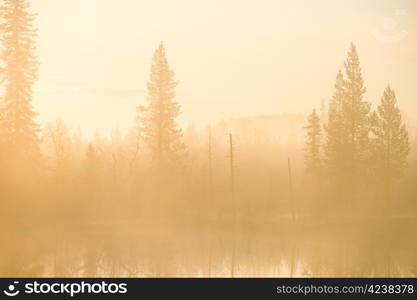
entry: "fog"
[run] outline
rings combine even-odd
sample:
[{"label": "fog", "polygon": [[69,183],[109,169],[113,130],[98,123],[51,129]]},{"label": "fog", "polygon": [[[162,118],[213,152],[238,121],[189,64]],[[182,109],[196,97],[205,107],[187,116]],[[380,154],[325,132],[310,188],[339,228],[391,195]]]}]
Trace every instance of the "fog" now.
[{"label": "fog", "polygon": [[318,6],[306,1],[232,1],[224,2],[182,1],[67,1],[37,0],[5,0],[2,4],[0,35],[1,52],[0,161],[0,276],[9,277],[417,277],[417,135],[414,79],[417,71],[416,5],[414,1],[324,1]]}]

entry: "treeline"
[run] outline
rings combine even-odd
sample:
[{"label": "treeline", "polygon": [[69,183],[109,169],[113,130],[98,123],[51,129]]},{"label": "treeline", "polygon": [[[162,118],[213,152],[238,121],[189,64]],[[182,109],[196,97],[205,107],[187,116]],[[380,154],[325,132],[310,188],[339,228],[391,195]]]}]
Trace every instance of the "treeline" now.
[{"label": "treeline", "polygon": [[[327,192],[329,197],[334,199],[343,209],[352,212],[370,208],[376,212],[382,209],[392,209],[391,201],[398,201],[399,195],[398,190],[393,190],[408,166],[408,156],[410,152],[410,144],[408,131],[401,115],[394,90],[388,85],[383,93],[381,100],[376,109],[372,111],[370,102],[365,100],[365,88],[356,47],[352,44],[344,64],[344,72],[339,71],[336,77],[334,94],[330,101],[327,115],[321,120],[315,108],[308,118],[308,124],[305,128],[306,132],[306,141],[305,156],[306,170],[312,180]],[[324,193],[320,193],[319,197],[323,198]]]},{"label": "treeline", "polygon": [[[399,180],[405,172],[409,162],[410,144],[408,132],[402,119],[394,91],[388,86],[384,92],[380,105],[372,112],[370,102],[365,101],[365,89],[356,48],[353,43],[344,64],[344,71],[337,74],[334,93],[326,111],[322,109],[320,118],[315,109],[308,118],[305,146],[305,172],[301,169],[300,146],[290,137],[278,137],[262,140],[261,132],[245,132],[244,126],[237,135],[221,122],[202,131],[191,130],[185,137],[175,121],[180,113],[180,104],[174,100],[177,82],[167,60],[164,45],[160,44],[154,54],[147,90],[147,103],[137,108],[137,117],[130,132],[124,136],[116,130],[107,139],[97,135],[90,143],[83,140],[81,131],[71,132],[63,121],[50,122],[43,130],[35,121],[37,115],[31,105],[32,87],[37,77],[37,60],[34,52],[36,31],[32,28],[33,15],[29,13],[29,3],[23,0],[9,0],[3,2],[1,35],[3,68],[2,75],[4,89],[0,118],[0,156],[1,172],[0,182],[5,201],[15,205],[33,197],[43,189],[41,198],[49,199],[58,206],[65,200],[82,205],[97,207],[109,202],[102,210],[112,213],[113,200],[124,206],[163,203],[159,205],[166,208],[179,202],[186,207],[198,203],[197,199],[213,198],[215,189],[223,190],[216,196],[227,199],[231,196],[232,185],[236,185],[235,193],[248,200],[237,201],[255,209],[265,207],[262,203],[277,206],[282,214],[306,211],[315,208],[322,212],[329,209],[333,212],[365,211],[361,208],[377,206],[387,210],[389,203],[398,202]],[[288,183],[291,167],[294,185],[291,189]],[[297,194],[294,201],[289,199],[294,189]],[[218,201],[227,206],[230,200]],[[222,153],[218,158],[213,155],[217,151]],[[234,134],[233,144],[228,137]]]},{"label": "treeline", "polygon": [[[399,186],[399,180],[405,173],[411,160],[409,135],[400,113],[394,91],[388,86],[384,92],[379,106],[372,112],[370,102],[365,101],[365,89],[356,48],[352,43],[343,70],[337,74],[334,94],[326,111],[322,110],[320,119],[315,109],[308,118],[305,146],[305,174],[302,165],[300,146],[294,138],[279,136],[262,140],[261,132],[246,132],[244,126],[237,135],[221,122],[199,132],[190,130],[185,137],[175,121],[180,113],[180,104],[174,100],[177,82],[167,60],[164,45],[160,44],[154,53],[147,90],[147,103],[137,108],[137,117],[130,132],[125,136],[115,130],[111,137],[103,138],[98,135],[88,143],[83,139],[81,131],[71,132],[63,121],[58,120],[42,129],[35,121],[36,114],[31,105],[32,87],[37,77],[37,60],[35,54],[35,36],[28,2],[23,0],[8,0],[3,2],[1,34],[3,68],[1,73],[4,87],[0,118],[0,182],[4,208],[44,203],[44,209],[56,206],[59,211],[65,203],[74,208],[60,212],[82,215],[80,211],[89,211],[87,218],[94,218],[100,210],[112,215],[115,203],[136,217],[147,206],[163,208],[169,212],[171,206],[179,205],[180,211],[197,210],[201,213],[210,211],[200,208],[206,205],[223,212],[223,206],[233,210],[230,198],[233,191],[238,202],[249,215],[259,210],[272,211],[283,215],[296,213],[302,215],[316,210],[321,213],[360,212],[376,206],[382,210],[389,210],[390,205],[400,203],[400,193],[410,193],[410,187]],[[413,181],[415,165],[408,170],[408,183]],[[414,203],[403,204],[398,206],[408,207]],[[75,208],[92,206],[85,210]],[[39,197],[45,201],[32,200]]]}]

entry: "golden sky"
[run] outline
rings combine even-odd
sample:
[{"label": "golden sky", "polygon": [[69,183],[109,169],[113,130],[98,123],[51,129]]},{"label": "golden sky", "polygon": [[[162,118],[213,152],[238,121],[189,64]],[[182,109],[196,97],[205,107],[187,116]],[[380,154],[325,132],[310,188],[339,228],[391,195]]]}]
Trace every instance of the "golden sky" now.
[{"label": "golden sky", "polygon": [[182,124],[203,124],[225,118],[263,114],[290,113],[305,113],[331,96],[336,72],[341,68],[351,41],[357,44],[367,90],[366,99],[374,103],[378,102],[386,85],[390,83],[396,92],[399,103],[407,118],[415,121],[417,94],[416,89],[417,67],[417,0],[363,0],[280,1],[276,0],[212,0],[208,1],[190,0],[117,0],[32,0],[32,10],[38,14],[36,25],[39,32],[37,53],[40,61],[39,80],[35,87],[34,104],[42,123],[60,117],[74,128],[79,127],[90,136],[97,128],[105,134],[115,127],[125,130],[132,125],[136,106],[144,102],[152,55],[159,42],[163,41],[167,50],[168,59],[179,83],[177,90],[177,100],[182,106]]}]

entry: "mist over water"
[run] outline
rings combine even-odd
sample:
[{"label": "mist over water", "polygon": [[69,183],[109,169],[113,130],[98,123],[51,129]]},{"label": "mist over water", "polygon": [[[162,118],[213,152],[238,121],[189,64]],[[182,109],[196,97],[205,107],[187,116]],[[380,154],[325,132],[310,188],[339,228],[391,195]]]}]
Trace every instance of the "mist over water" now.
[{"label": "mist over water", "polygon": [[[277,134],[254,134],[250,126],[242,127],[247,134],[240,132],[234,121],[211,129],[212,180],[209,176],[208,133],[189,130],[186,136],[190,164],[177,176],[153,177],[140,160],[134,163],[134,171],[130,170],[130,156],[124,155],[123,149],[131,149],[126,138],[97,141],[95,145],[107,150],[100,152],[95,181],[86,177],[86,158],[81,154],[78,163],[75,155],[87,152],[87,145],[69,155],[71,160],[59,176],[54,172],[47,173],[42,181],[8,194],[1,203],[8,208],[2,210],[2,236],[5,241],[2,253],[2,276],[52,276],[75,277],[81,276],[162,277],[231,277],[232,253],[235,246],[234,276],[239,277],[366,276],[373,277],[416,276],[417,258],[415,203],[415,186],[405,178],[398,187],[389,208],[378,197],[358,198],[354,208],[348,210],[338,198],[328,195],[319,187],[310,185],[304,173],[303,153],[294,137]],[[235,185],[233,198],[235,202],[236,218],[235,222],[230,184],[228,136],[229,128],[235,131]],[[288,180],[287,157],[291,157],[295,208],[291,202]],[[241,120],[241,125],[254,122]],[[289,117],[275,116],[277,120]]]},{"label": "mist over water", "polygon": [[[268,31],[271,14],[260,9],[256,18],[266,18],[245,35],[257,49],[230,56],[236,47],[220,39],[212,50],[224,49],[224,56],[199,51],[191,56],[184,46],[185,35],[169,33],[169,42],[139,34],[149,53],[136,52],[137,43],[117,46],[135,31],[129,8],[136,8],[137,3],[127,0],[115,8],[114,27],[129,24],[121,36],[108,37],[109,47],[99,47],[103,33],[98,26],[111,11],[106,3],[96,20],[87,13],[100,4],[90,0],[84,11],[78,11],[79,1],[68,3],[68,14],[98,21],[92,25],[77,23],[75,32],[80,31],[78,46],[87,32],[98,33],[95,42],[85,40],[85,46],[66,60],[47,54],[76,38],[71,33],[45,29],[58,8],[51,2],[36,2],[31,8],[27,0],[4,0],[0,14],[1,75],[0,138],[0,276],[7,277],[417,277],[417,129],[404,107],[415,108],[409,99],[416,96],[411,84],[413,58],[408,49],[416,49],[415,33],[410,31],[402,44],[381,50],[387,59],[378,59],[378,68],[370,54],[374,48],[355,27],[347,34],[345,24],[338,34],[328,30],[320,36],[337,45],[340,38],[347,47],[332,46],[329,57],[300,46],[300,41],[309,41],[313,30],[300,25],[279,31],[291,31],[299,42],[286,44],[273,62],[267,36],[278,29]],[[278,5],[266,0],[267,7],[280,8],[279,13],[301,10],[297,21],[305,25],[310,23],[303,5],[280,1]],[[241,20],[256,2],[243,3],[241,14],[233,18],[231,6],[224,7],[229,16],[218,15],[220,24]],[[325,2],[334,15],[313,24],[331,26],[341,7]],[[212,29],[189,15],[199,29],[222,35],[217,23]],[[142,71],[136,78],[126,67],[126,61]],[[406,1],[406,13],[415,14],[415,6]],[[319,60],[323,66],[322,70],[306,67]],[[66,76],[52,76],[49,72],[56,67]],[[159,1],[145,10],[153,13],[161,5]],[[385,35],[377,35],[380,43],[392,43]],[[38,38],[35,33],[50,33],[50,39]],[[207,4],[207,15],[213,15],[213,6]],[[388,1],[380,1],[383,8],[391,7]],[[184,30],[182,18],[175,28]],[[161,29],[154,28],[153,36],[157,36]],[[71,85],[67,78],[80,80]],[[98,67],[101,60],[108,67]],[[106,77],[103,68],[113,75]],[[298,73],[309,74],[296,79]],[[241,33],[235,38],[242,43]],[[349,43],[356,36],[358,43]],[[225,56],[232,62],[224,64]],[[147,19],[146,24],[158,24]]]}]

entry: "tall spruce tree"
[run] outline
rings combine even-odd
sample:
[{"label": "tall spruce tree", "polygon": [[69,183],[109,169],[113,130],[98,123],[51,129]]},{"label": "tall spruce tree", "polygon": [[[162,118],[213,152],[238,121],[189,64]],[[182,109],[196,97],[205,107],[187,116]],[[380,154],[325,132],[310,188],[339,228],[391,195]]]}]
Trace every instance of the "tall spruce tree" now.
[{"label": "tall spruce tree", "polygon": [[331,182],[338,192],[340,198],[342,198],[346,205],[352,204],[358,197],[360,191],[363,191],[362,186],[366,186],[370,154],[369,139],[370,123],[369,125],[370,108],[370,104],[362,98],[366,90],[363,82],[359,60],[355,45],[351,44],[344,66],[344,75],[340,70],[336,78],[335,91],[329,105],[328,116],[328,121],[326,126],[325,151],[325,168]]},{"label": "tall spruce tree", "polygon": [[344,169],[344,165],[345,161],[343,155],[345,150],[344,147],[345,142],[344,125],[342,115],[342,111],[344,100],[344,81],[343,74],[339,69],[334,87],[335,89],[329,104],[327,122],[325,126],[325,131],[326,135],[324,145],[324,161],[326,169],[326,172],[333,181],[340,182],[342,173]]},{"label": "tall spruce tree", "polygon": [[305,128],[305,136],[306,140],[305,145],[305,159],[306,169],[309,174],[314,178],[318,178],[321,174],[322,163],[321,152],[321,139],[322,139],[320,118],[314,108],[312,112],[308,117],[308,124]]},{"label": "tall spruce tree", "polygon": [[385,192],[384,194],[389,198],[390,196],[392,182],[401,176],[407,165],[407,159],[410,149],[408,134],[406,127],[402,120],[401,113],[398,107],[395,92],[388,86],[384,92],[381,102],[376,111],[372,113],[371,117],[372,147],[372,159],[374,174],[375,178],[379,181],[379,188]]},{"label": "tall spruce tree", "polygon": [[164,47],[161,42],[154,54],[151,69],[150,80],[147,85],[148,95],[148,105],[138,107],[138,115],[139,129],[150,152],[153,164],[158,170],[174,167],[182,164],[185,147],[182,141],[182,134],[176,123],[176,119],[180,113],[180,107],[178,103],[174,101],[175,94],[174,89],[178,83],[174,79],[174,73],[170,68],[167,61]]},{"label": "tall spruce tree", "polygon": [[4,87],[4,95],[1,107],[1,126],[3,133],[3,150],[11,156],[27,163],[31,161],[35,161],[39,156],[39,129],[34,119],[37,114],[33,110],[31,102],[32,100],[32,86],[37,78],[37,61],[34,53],[36,32],[32,26],[34,19],[34,15],[28,12],[30,6],[27,0],[4,0],[0,9],[0,16],[2,20],[0,27],[0,37],[2,45],[1,57],[2,63],[1,75]]},{"label": "tall spruce tree", "polygon": [[346,171],[347,178],[354,189],[360,182],[364,182],[363,177],[365,173],[367,161],[369,157],[369,127],[370,104],[362,99],[366,89],[364,86],[359,59],[355,45],[352,43],[345,64],[345,70],[342,109],[343,131],[344,147],[346,151]]}]

